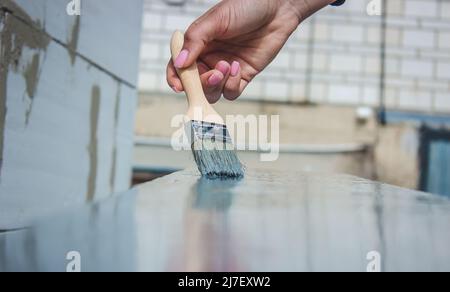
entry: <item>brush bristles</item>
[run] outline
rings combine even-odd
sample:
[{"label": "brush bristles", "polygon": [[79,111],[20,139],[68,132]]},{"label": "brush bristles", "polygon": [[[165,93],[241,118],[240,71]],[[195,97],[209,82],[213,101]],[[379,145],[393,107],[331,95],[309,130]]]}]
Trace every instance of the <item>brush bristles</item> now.
[{"label": "brush bristles", "polygon": [[234,150],[228,150],[233,148],[233,146],[223,142],[209,139],[195,141],[192,145],[192,149],[193,155],[199,170],[202,175],[211,178],[239,178],[244,176],[244,169]]},{"label": "brush bristles", "polygon": [[205,122],[201,121],[192,121],[186,125],[186,132],[191,142],[193,155],[199,170],[202,175],[211,178],[241,178],[244,174],[244,169],[235,152],[230,135],[225,125]]}]

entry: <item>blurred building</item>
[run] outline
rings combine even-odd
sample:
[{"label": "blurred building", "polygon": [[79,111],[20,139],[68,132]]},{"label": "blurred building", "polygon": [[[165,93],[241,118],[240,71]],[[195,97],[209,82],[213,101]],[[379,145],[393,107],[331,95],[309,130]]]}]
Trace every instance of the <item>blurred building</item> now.
[{"label": "blurred building", "polygon": [[[269,163],[259,162],[257,153],[240,153],[248,167],[349,173],[402,186],[450,195],[449,175],[446,169],[450,163],[450,149],[446,127],[450,122],[450,0],[400,0],[378,1],[361,0],[350,1],[340,7],[327,7],[303,23],[273,63],[249,85],[242,97],[235,103],[220,101],[216,108],[223,114],[280,114],[281,157],[278,161]],[[185,97],[173,94],[165,82],[165,67],[170,56],[169,41],[172,32],[177,29],[186,29],[192,21],[219,1],[195,0],[145,0],[139,85],[140,96],[136,127],[137,143],[134,160],[136,170],[142,173],[163,173],[175,169],[194,166],[189,153],[172,151],[169,139],[174,130],[169,124],[173,115],[185,112]]]}]

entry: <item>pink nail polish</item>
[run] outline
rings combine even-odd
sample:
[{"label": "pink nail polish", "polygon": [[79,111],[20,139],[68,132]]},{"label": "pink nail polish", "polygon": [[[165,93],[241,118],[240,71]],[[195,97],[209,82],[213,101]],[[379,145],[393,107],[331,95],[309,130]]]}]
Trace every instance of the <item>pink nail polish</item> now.
[{"label": "pink nail polish", "polygon": [[179,69],[180,68],[182,68],[186,61],[189,55],[189,51],[187,50],[182,50],[177,57],[174,62],[174,66]]},{"label": "pink nail polish", "polygon": [[174,85],[172,88],[176,93],[180,93],[180,92]]},{"label": "pink nail polish", "polygon": [[236,61],[233,61],[231,67],[231,73],[230,73],[232,77],[233,77],[237,76],[240,70],[240,63]]},{"label": "pink nail polish", "polygon": [[221,61],[217,64],[216,69],[218,70],[225,76],[227,75],[230,69],[230,65],[226,62],[225,61]]},{"label": "pink nail polish", "polygon": [[216,73],[212,74],[208,80],[209,85],[214,86],[218,85],[223,79],[223,75],[220,76]]}]

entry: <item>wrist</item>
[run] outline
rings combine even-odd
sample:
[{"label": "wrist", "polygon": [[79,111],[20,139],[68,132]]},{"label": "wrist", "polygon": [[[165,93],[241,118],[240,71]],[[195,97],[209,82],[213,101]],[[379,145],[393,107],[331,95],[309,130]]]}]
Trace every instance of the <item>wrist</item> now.
[{"label": "wrist", "polygon": [[319,10],[337,1],[335,0],[284,0],[286,1],[290,3],[290,4],[296,12],[299,18],[299,22],[301,22]]}]

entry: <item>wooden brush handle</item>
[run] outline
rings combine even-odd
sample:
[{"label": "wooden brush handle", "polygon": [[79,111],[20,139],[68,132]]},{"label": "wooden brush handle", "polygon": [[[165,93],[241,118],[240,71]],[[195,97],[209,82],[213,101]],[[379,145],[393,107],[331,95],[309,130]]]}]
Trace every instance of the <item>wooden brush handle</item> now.
[{"label": "wooden brush handle", "polygon": [[[177,72],[183,85],[188,101],[189,107],[187,113],[187,117],[191,120],[200,120],[212,123],[220,124],[224,124],[224,120],[220,116],[208,102],[204,93],[203,90],[196,61],[194,64],[187,68],[177,69]],[[178,56],[182,49],[184,44],[184,34],[177,30],[173,35],[171,41],[171,50],[172,58],[174,59]],[[200,117],[196,116],[200,113]]]},{"label": "wooden brush handle", "polygon": [[[190,106],[204,106],[209,104],[204,94],[200,78],[196,62],[188,68],[181,69],[177,69],[177,72],[182,82]],[[178,56],[182,49],[184,44],[184,35],[181,31],[176,31],[173,35],[171,41],[171,52],[173,60]]]}]

